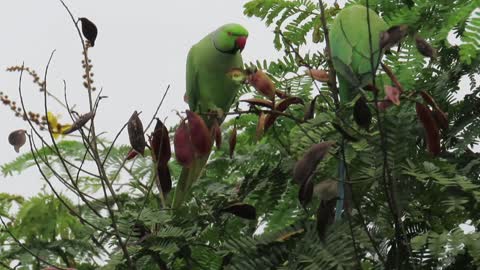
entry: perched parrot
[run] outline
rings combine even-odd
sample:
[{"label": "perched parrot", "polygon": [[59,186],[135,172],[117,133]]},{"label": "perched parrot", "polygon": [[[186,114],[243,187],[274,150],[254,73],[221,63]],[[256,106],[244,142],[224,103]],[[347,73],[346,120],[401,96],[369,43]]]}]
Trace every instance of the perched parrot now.
[{"label": "perched parrot", "polygon": [[[209,129],[212,125],[215,118],[219,124],[225,119],[225,113],[228,112],[234,100],[241,85],[238,81],[233,80],[229,74],[234,70],[243,69],[243,62],[241,53],[245,46],[248,36],[248,32],[241,24],[225,24],[206,36],[196,44],[192,46],[188,54],[186,68],[186,91],[185,98],[188,103],[190,110],[201,115]],[[196,158],[188,168],[184,167],[178,181],[173,202],[173,208],[179,207],[188,195],[190,188],[193,183],[200,175],[208,159],[209,154]],[[204,113],[215,113],[218,117],[208,117]]]},{"label": "perched parrot", "polygon": [[[377,15],[374,11],[361,5],[351,5],[340,11],[334,20],[330,28],[329,37],[333,64],[338,76],[340,101],[343,104],[350,102],[359,93],[358,89],[364,87],[372,82],[372,59],[373,61],[373,69],[376,71],[384,51],[380,47],[380,40],[382,33],[388,29],[388,27],[384,20]],[[340,200],[337,201],[335,220],[339,219],[343,208],[345,171],[344,162],[340,161],[339,168],[339,175],[338,192]],[[369,25],[367,22],[367,9],[368,11]],[[368,40],[371,35],[371,42]]]}]

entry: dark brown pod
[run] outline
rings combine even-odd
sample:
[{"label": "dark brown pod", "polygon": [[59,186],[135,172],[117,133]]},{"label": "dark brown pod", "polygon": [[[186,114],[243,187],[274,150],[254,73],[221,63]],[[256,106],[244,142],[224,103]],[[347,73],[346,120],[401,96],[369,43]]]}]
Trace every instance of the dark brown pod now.
[{"label": "dark brown pod", "polygon": [[212,141],[209,130],[203,119],[197,114],[191,111],[187,110],[186,112],[188,121],[188,126],[192,144],[197,154],[201,156],[207,155],[210,153],[212,146]]},{"label": "dark brown pod", "polygon": [[183,119],[176,131],[174,136],[174,140],[175,156],[179,164],[185,167],[189,167],[194,159],[194,150],[192,144],[190,140],[189,130],[184,120]]},{"label": "dark brown pod", "polygon": [[372,119],[372,115],[370,110],[366,102],[366,101],[365,97],[361,96],[355,103],[353,113],[354,119],[357,124],[364,129],[367,130],[369,129]]},{"label": "dark brown pod", "polygon": [[258,98],[252,98],[250,99],[240,100],[240,102],[245,102],[250,104],[251,105],[260,106],[265,107],[270,109],[273,108],[273,104],[272,101]]},{"label": "dark brown pod", "polygon": [[227,212],[239,217],[246,219],[252,220],[256,220],[256,211],[255,207],[245,203],[234,203],[222,209],[221,212]]},{"label": "dark brown pod", "polygon": [[144,154],[145,149],[146,145],[145,137],[143,131],[143,126],[141,120],[139,119],[137,111],[134,111],[134,112],[128,122],[127,126],[130,143],[133,149],[134,149],[143,156]]},{"label": "dark brown pod", "polygon": [[386,50],[390,49],[392,47],[396,44],[400,42],[408,33],[408,26],[406,25],[396,25],[398,26],[393,26],[388,29],[387,31],[383,32],[382,32],[380,40],[380,47]]},{"label": "dark brown pod", "polygon": [[259,117],[256,129],[256,140],[259,141],[262,137],[265,131],[265,125],[267,116],[268,115],[262,112],[259,116]]},{"label": "dark brown pod", "polygon": [[305,109],[304,116],[304,121],[307,121],[314,118],[315,110],[316,101],[318,97],[318,95],[313,98],[313,99]]},{"label": "dark brown pod", "polygon": [[229,140],[229,152],[230,158],[233,158],[233,156],[237,140],[237,129],[235,125],[231,132],[231,134]]},{"label": "dark brown pod", "polygon": [[335,214],[334,211],[337,199],[335,197],[334,199],[326,200],[322,200],[317,210],[316,216],[317,222],[317,232],[321,240],[324,241],[326,231],[329,225],[333,224]]},{"label": "dark brown pod", "polygon": [[309,148],[302,158],[296,163],[294,168],[293,177],[296,182],[301,185],[308,180],[315,170],[320,161],[324,158],[330,148],[334,143],[333,141],[325,141],[327,142],[322,142],[318,144],[315,144]]},{"label": "dark brown pod", "polygon": [[286,93],[280,90],[276,89],[275,92],[276,96],[282,99],[289,97],[290,96]]},{"label": "dark brown pod", "polygon": [[435,156],[439,154],[441,149],[440,148],[440,135],[438,127],[432,113],[428,107],[420,103],[416,103],[416,111],[417,115],[423,126],[426,134],[426,140],[428,151]]},{"label": "dark brown pod", "polygon": [[157,188],[161,189],[161,191],[165,194],[169,193],[171,191],[172,187],[172,182],[169,168],[167,164],[160,164],[160,162],[157,166],[157,180],[156,185],[157,183]]},{"label": "dark brown pod", "polygon": [[275,110],[282,112],[286,110],[290,105],[297,104],[304,104],[303,100],[301,98],[297,97],[289,97],[287,98],[282,100],[275,106]]},{"label": "dark brown pod", "polygon": [[131,149],[128,153],[126,159],[126,160],[130,160],[134,158],[138,155],[138,152],[133,149]]},{"label": "dark brown pod", "polygon": [[157,121],[153,132],[150,138],[150,145],[152,149],[152,156],[154,161],[160,164],[165,165],[167,164],[171,157],[171,149],[169,137],[168,130],[161,120],[157,119]]},{"label": "dark brown pod", "polygon": [[432,106],[432,108],[437,108],[438,106],[436,102],[432,96],[428,93],[425,91],[421,91],[419,92],[422,98],[428,105]]},{"label": "dark brown pod", "polygon": [[415,35],[415,42],[417,50],[424,56],[434,59],[436,58],[437,54],[437,53],[436,49],[432,47],[429,43],[420,36],[419,35]]},{"label": "dark brown pod", "polygon": [[265,118],[264,128],[264,132],[265,132],[273,125],[275,121],[278,117],[278,114],[267,114]]},{"label": "dark brown pod", "polygon": [[82,115],[73,123],[69,129],[63,132],[63,134],[69,134],[80,129],[94,117],[94,113],[93,112],[89,112],[87,113]]},{"label": "dark brown pod", "polygon": [[9,143],[13,146],[14,146],[14,150],[18,153],[20,148],[25,144],[26,140],[26,130],[21,129],[13,131],[9,134],[8,139]]},{"label": "dark brown pod", "polygon": [[211,129],[211,134],[214,139],[217,149],[220,149],[222,142],[222,135],[221,130],[219,124],[217,120],[214,120]]},{"label": "dark brown pod", "polygon": [[432,113],[435,120],[439,128],[440,128],[443,130],[447,130],[449,125],[448,122],[448,118],[446,114],[441,110],[437,108],[434,108]]},{"label": "dark brown pod", "polygon": [[84,17],[78,19],[82,22],[82,33],[86,39],[87,39],[91,46],[92,47],[94,47],[96,38],[98,33],[98,30],[95,24],[88,19]]},{"label": "dark brown pod", "polygon": [[301,184],[298,195],[299,202],[301,203],[302,207],[304,207],[311,201],[313,194],[314,185],[312,179],[313,178],[311,174],[310,177],[305,181]]}]

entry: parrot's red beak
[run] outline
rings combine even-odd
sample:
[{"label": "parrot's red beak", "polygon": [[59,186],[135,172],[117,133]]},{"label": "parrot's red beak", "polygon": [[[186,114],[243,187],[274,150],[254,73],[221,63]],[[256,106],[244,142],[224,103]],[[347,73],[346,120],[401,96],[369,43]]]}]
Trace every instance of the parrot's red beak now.
[{"label": "parrot's red beak", "polygon": [[235,40],[236,46],[241,52],[244,48],[246,44],[247,38],[246,36],[241,36],[239,37]]}]

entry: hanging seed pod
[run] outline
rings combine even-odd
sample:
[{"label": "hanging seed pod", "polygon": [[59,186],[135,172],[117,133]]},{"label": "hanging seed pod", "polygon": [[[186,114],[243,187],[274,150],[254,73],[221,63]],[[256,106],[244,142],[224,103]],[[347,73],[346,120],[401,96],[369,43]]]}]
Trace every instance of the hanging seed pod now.
[{"label": "hanging seed pod", "polygon": [[163,165],[159,163],[157,167],[157,182],[156,180],[157,188],[160,190],[165,194],[167,194],[171,191],[172,187],[172,182],[170,172],[168,165],[164,164]]},{"label": "hanging seed pod", "polygon": [[295,165],[293,174],[293,178],[295,182],[301,185],[308,180],[315,170],[320,161],[324,158],[330,148],[335,142],[331,141],[325,141],[327,142],[322,142],[314,145],[310,147],[304,155]]},{"label": "hanging seed pod", "polygon": [[194,151],[193,146],[190,140],[190,136],[189,129],[186,123],[183,119],[176,131],[174,137],[174,142],[175,156],[178,163],[185,167],[189,167],[194,159]]},{"label": "hanging seed pod", "polygon": [[222,209],[221,212],[227,212],[239,217],[246,219],[252,220],[256,220],[256,211],[255,207],[245,203],[234,203]]},{"label": "hanging seed pod", "polygon": [[385,94],[388,99],[389,100],[394,104],[398,106],[399,104],[400,106],[400,94],[401,94],[400,90],[395,87],[394,87],[387,85],[386,85],[384,89],[385,90]]},{"label": "hanging seed pod", "polygon": [[448,122],[448,118],[446,114],[441,110],[435,107],[432,113],[438,127],[442,129],[443,130],[447,130],[449,125]]},{"label": "hanging seed pod", "polygon": [[233,158],[233,156],[237,140],[237,130],[236,125],[235,125],[231,132],[230,138],[229,141],[229,152],[230,158]]},{"label": "hanging seed pod", "polygon": [[421,91],[419,92],[422,98],[428,105],[432,106],[432,108],[437,108],[438,106],[436,102],[432,96],[425,91]]},{"label": "hanging seed pod", "polygon": [[275,91],[276,96],[282,99],[289,97],[290,96],[286,93],[277,89]]},{"label": "hanging seed pod", "polygon": [[133,149],[131,149],[128,153],[126,159],[127,160],[131,160],[135,158],[138,154],[138,152]]},{"label": "hanging seed pod", "polygon": [[150,138],[150,144],[152,151],[152,155],[154,162],[164,165],[168,164],[171,157],[171,148],[169,138],[168,130],[161,120],[157,119],[157,121],[153,132]]},{"label": "hanging seed pod", "polygon": [[325,83],[329,81],[329,74],[327,71],[323,70],[313,69],[308,69],[310,70],[306,70],[305,73],[313,78],[314,80],[322,82],[326,82]]},{"label": "hanging seed pod", "polygon": [[319,95],[315,96],[313,100],[311,101],[309,105],[305,107],[304,116],[304,121],[307,121],[314,118],[315,110],[316,101],[318,97],[318,96]]},{"label": "hanging seed pod", "polygon": [[250,98],[252,99],[248,99],[240,100],[240,102],[245,102],[250,104],[251,105],[265,107],[271,109],[273,108],[273,104],[272,101],[258,98]]},{"label": "hanging seed pod", "polygon": [[258,70],[251,72],[250,73],[248,77],[248,82],[260,93],[265,96],[269,99],[273,101],[275,97],[276,88],[273,82],[269,77],[268,75],[263,72],[263,71],[258,69]]},{"label": "hanging seed pod", "polygon": [[214,139],[217,149],[220,149],[222,142],[222,135],[221,130],[219,124],[217,120],[214,120],[211,129],[211,134]]},{"label": "hanging seed pod", "polygon": [[329,225],[333,224],[335,214],[334,211],[337,199],[335,197],[334,199],[326,200],[322,200],[317,210],[316,216],[317,222],[317,232],[319,236],[319,237],[323,242],[325,239],[325,234],[327,229]]},{"label": "hanging seed pod", "polygon": [[134,111],[134,112],[128,122],[127,126],[130,143],[133,149],[134,149],[143,156],[144,154],[145,149],[146,145],[145,137],[143,131],[143,126],[141,120],[139,119],[137,111]]},{"label": "hanging seed pod", "polygon": [[211,150],[212,146],[212,141],[209,130],[203,119],[197,114],[191,111],[187,110],[186,112],[188,121],[188,126],[192,144],[196,152],[201,156],[209,154]]},{"label": "hanging seed pod", "polygon": [[259,117],[256,129],[256,140],[259,141],[262,137],[265,131],[265,124],[267,116],[268,115],[262,112],[259,116]]},{"label": "hanging seed pod", "polygon": [[26,130],[21,129],[13,131],[9,134],[8,139],[9,143],[13,146],[14,146],[14,150],[18,153],[19,153],[19,149],[25,144],[26,140]]},{"label": "hanging seed pod", "polygon": [[98,33],[98,31],[96,25],[88,19],[83,17],[78,19],[82,22],[82,33],[86,39],[87,39],[91,46],[92,47],[94,47],[96,38]]},{"label": "hanging seed pod", "polygon": [[312,200],[314,186],[312,178],[313,178],[313,175],[309,175],[311,176],[305,181],[301,184],[298,195],[299,202],[301,203],[302,207],[304,207],[305,209],[306,205]]},{"label": "hanging seed pod", "polygon": [[357,124],[364,129],[367,130],[369,129],[372,119],[372,115],[370,110],[366,102],[366,98],[362,95],[355,103],[353,113],[354,119]]},{"label": "hanging seed pod", "polygon": [[428,107],[420,103],[416,103],[416,111],[417,115],[423,126],[426,134],[426,138],[427,148],[429,152],[435,156],[439,154],[441,149],[440,148],[440,137],[439,130],[431,111]]},{"label": "hanging seed pod", "polygon": [[273,127],[273,125],[275,121],[278,118],[278,114],[267,114],[266,119],[265,117],[264,132],[266,132],[272,125]]},{"label": "hanging seed pod", "polygon": [[408,33],[408,26],[406,25],[398,25],[396,26],[391,27],[387,30],[388,31],[382,32],[380,40],[380,48],[387,50],[389,49],[401,41]]},{"label": "hanging seed pod", "polygon": [[64,131],[63,134],[69,134],[80,129],[81,128],[92,119],[93,119],[94,115],[94,113],[93,112],[89,112],[87,113],[82,115],[72,124],[70,128]]},{"label": "hanging seed pod", "polygon": [[437,52],[435,48],[434,48],[426,41],[420,36],[418,34],[416,35],[415,36],[415,42],[417,50],[424,56],[434,59],[436,58],[437,54]]},{"label": "hanging seed pod", "polygon": [[286,110],[290,105],[297,104],[304,104],[303,100],[301,98],[297,97],[289,97],[287,98],[282,100],[275,106],[275,110],[278,111],[282,112]]}]

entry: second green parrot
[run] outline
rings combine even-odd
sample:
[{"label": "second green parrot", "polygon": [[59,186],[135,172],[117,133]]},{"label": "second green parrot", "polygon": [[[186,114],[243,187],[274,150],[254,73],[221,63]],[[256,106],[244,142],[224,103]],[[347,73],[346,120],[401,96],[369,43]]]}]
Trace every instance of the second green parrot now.
[{"label": "second green parrot", "polygon": [[[206,36],[196,44],[192,46],[188,54],[186,70],[186,93],[185,97],[191,111],[201,115],[209,128],[210,128],[215,118],[220,124],[225,117],[225,113],[228,112],[236,96],[241,84],[233,80],[229,74],[232,70],[244,68],[241,53],[245,46],[249,32],[240,24],[225,24]],[[176,208],[180,206],[186,198],[194,181],[199,177],[208,159],[208,154],[204,156],[196,158],[188,168],[183,168],[179,179],[177,185],[173,202],[173,207]],[[207,113],[212,113],[217,115],[217,117],[206,117]]]}]

